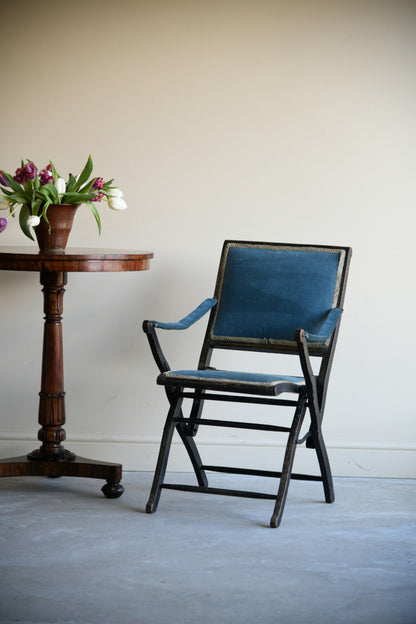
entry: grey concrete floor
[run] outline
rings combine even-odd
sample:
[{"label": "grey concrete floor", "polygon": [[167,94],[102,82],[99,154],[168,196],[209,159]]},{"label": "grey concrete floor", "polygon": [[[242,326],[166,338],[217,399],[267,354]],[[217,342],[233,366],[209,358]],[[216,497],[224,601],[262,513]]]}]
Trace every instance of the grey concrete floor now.
[{"label": "grey concrete floor", "polygon": [[[415,516],[416,506],[416,480],[335,478],[336,503],[325,505],[319,483],[292,482],[281,527],[277,529],[268,528],[273,501],[232,498],[164,490],[156,515],[143,513],[153,475],[147,473],[124,473],[125,494],[118,500],[106,500],[100,492],[102,482],[86,479],[9,478],[0,480],[0,623],[85,624],[318,624],[416,624]],[[253,479],[216,475],[214,484],[233,483],[239,487],[265,488]]]}]

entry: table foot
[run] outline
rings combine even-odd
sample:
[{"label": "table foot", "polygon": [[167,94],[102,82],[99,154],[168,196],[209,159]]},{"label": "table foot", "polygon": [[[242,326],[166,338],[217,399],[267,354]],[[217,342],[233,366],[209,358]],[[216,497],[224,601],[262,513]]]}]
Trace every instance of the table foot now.
[{"label": "table foot", "polygon": [[77,456],[72,460],[57,461],[41,459],[29,459],[27,455],[13,458],[0,459],[0,478],[7,477],[42,476],[53,478],[57,478],[63,476],[100,479],[104,479],[107,483],[103,486],[102,491],[107,498],[119,498],[125,490],[120,483],[122,476],[122,465],[114,463],[102,462]]},{"label": "table foot", "polygon": [[115,499],[113,498],[118,498],[122,495],[124,491],[124,487],[119,483],[111,483],[107,482],[101,489],[106,498]]}]

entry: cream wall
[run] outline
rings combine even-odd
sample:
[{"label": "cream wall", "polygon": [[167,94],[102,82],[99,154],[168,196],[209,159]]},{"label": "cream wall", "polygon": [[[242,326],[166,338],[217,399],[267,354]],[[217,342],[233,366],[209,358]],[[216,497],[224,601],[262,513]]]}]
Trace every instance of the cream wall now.
[{"label": "cream wall", "polygon": [[[122,0],[44,1],[2,1],[0,168],[13,171],[24,157],[42,165],[52,158],[61,173],[78,172],[91,152],[97,176],[113,177],[125,192],[130,210],[119,214],[102,209],[103,232],[100,238],[88,207],[81,208],[69,240],[72,246],[139,248],[155,251],[150,271],[136,274],[70,274],[64,303],[65,383],[67,395],[67,448],[87,456],[122,462],[125,469],[153,470],[165,412],[165,394],[155,384],[156,371],[141,326],[142,319],[178,320],[212,292],[222,240],[230,238],[351,245],[354,251],[341,334],[328,399],[324,430],[335,475],[414,477],[416,448],[414,395],[415,309],[414,260],[416,120],[416,2],[399,0],[233,0]],[[42,299],[37,275],[1,272],[1,401],[0,452],[3,457],[24,453],[38,446],[36,420],[42,332]],[[238,462],[244,452],[262,465],[282,456],[281,446],[263,438],[236,438],[234,432],[219,440],[212,431],[205,439],[206,451],[226,451]],[[184,334],[162,336],[172,365],[196,363],[204,323]],[[16,221],[0,237],[0,246],[26,244]],[[179,448],[171,467],[188,471],[189,465]],[[299,453],[298,463],[311,466],[311,452]]]}]

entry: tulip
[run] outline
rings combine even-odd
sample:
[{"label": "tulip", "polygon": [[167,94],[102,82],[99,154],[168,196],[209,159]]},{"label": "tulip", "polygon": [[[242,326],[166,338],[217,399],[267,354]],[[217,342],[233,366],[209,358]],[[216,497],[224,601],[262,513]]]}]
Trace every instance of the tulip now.
[{"label": "tulip", "polygon": [[103,188],[104,182],[103,178],[101,177],[99,177],[94,180],[92,187],[93,190],[100,190]]},{"label": "tulip", "polygon": [[0,233],[4,231],[6,229],[7,225],[7,219],[5,218],[0,218]]},{"label": "tulip", "polygon": [[39,176],[39,180],[41,185],[45,185],[46,184],[51,183],[55,180],[54,179],[50,171],[51,170],[49,170],[45,168],[40,171]]},{"label": "tulip", "polygon": [[118,188],[111,188],[108,190],[108,194],[110,197],[119,198],[123,197],[123,192]]},{"label": "tulip", "polygon": [[29,162],[16,170],[15,174],[13,177],[14,180],[20,184],[24,184],[30,180],[34,180],[36,176],[36,168],[33,162]]},{"label": "tulip", "polygon": [[121,198],[123,197],[113,197],[109,199],[108,204],[109,208],[113,209],[114,210],[124,210],[127,208],[127,204],[124,199]]},{"label": "tulip", "polygon": [[32,161],[31,161],[24,166],[24,169],[28,178],[28,180],[34,180],[36,176],[36,167]]},{"label": "tulip", "polygon": [[57,190],[59,195],[63,195],[65,193],[66,189],[66,183],[65,183],[64,179],[59,177],[55,182],[55,186]]},{"label": "tulip", "polygon": [[10,203],[8,201],[1,199],[0,200],[0,210],[6,210],[10,208]]},{"label": "tulip", "polygon": [[25,184],[28,180],[27,172],[26,172],[24,167],[19,167],[21,168],[16,169],[15,175],[13,177],[14,180],[20,184]]},{"label": "tulip", "polygon": [[27,220],[27,224],[29,227],[33,227],[37,226],[40,222],[40,217],[36,215],[30,215]]}]

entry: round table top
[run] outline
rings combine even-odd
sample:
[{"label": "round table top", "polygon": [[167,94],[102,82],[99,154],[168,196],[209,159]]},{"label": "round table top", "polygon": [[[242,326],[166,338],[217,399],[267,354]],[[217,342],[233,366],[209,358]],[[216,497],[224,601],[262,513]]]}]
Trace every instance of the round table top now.
[{"label": "round table top", "polygon": [[152,252],[145,251],[114,249],[70,248],[60,253],[40,252],[37,248],[31,247],[17,246],[11,247],[0,247],[0,270],[31,271],[80,272],[108,272],[139,271],[149,269],[150,261],[153,256]]}]

